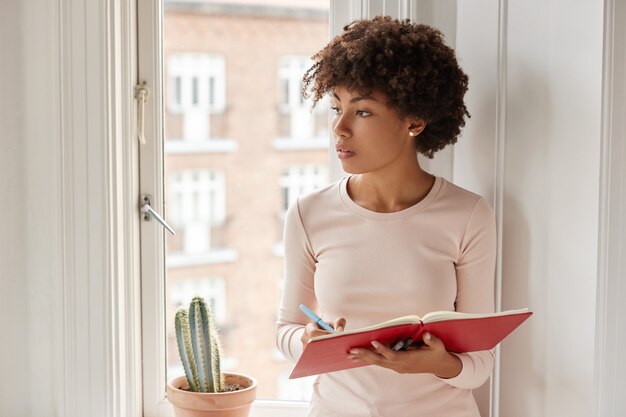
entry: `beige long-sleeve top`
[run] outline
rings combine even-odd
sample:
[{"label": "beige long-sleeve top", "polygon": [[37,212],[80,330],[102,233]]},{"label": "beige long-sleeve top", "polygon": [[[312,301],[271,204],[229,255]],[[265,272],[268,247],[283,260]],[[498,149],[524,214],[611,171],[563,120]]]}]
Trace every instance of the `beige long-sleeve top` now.
[{"label": "beige long-sleeve top", "polygon": [[[302,303],[317,311],[324,320],[331,321],[339,317],[347,318],[346,330],[367,326],[400,316],[412,314],[423,315],[431,311],[450,310],[485,313],[494,311],[494,283],[496,252],[496,229],[494,212],[485,199],[438,176],[425,198],[409,208],[393,213],[374,212],[357,205],[347,194],[347,178],[301,198],[287,212],[284,234],[285,256],[285,278],[277,325],[276,341],[278,349],[295,362],[302,352],[301,336],[309,319],[297,308]],[[351,417],[432,416],[476,417],[480,414],[470,390],[484,384],[492,372],[493,351],[457,354],[463,363],[462,371],[456,378],[442,379],[432,374],[400,374],[382,367],[370,366],[319,375],[314,383],[309,417]]]}]

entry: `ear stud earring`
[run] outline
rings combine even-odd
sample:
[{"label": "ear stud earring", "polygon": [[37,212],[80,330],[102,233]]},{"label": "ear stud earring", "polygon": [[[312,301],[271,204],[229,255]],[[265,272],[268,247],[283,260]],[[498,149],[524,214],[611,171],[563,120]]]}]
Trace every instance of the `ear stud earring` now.
[{"label": "ear stud earring", "polygon": [[409,133],[410,136],[415,136],[415,133],[411,131]]}]

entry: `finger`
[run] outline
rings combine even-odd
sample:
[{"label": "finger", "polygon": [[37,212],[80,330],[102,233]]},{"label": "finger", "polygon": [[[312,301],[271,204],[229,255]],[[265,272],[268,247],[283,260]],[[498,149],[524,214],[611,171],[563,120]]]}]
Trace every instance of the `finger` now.
[{"label": "finger", "polygon": [[312,323],[307,323],[305,327],[305,332],[308,336],[312,336],[310,335],[318,328]]},{"label": "finger", "polygon": [[305,333],[310,337],[314,337],[324,335],[330,333],[321,329],[314,323],[308,323],[305,327]]},{"label": "finger", "polygon": [[368,364],[377,365],[383,365],[385,358],[374,351],[366,349],[361,348],[359,349],[350,349],[348,357],[349,358],[356,362],[363,362]]},{"label": "finger", "polygon": [[372,341],[371,344],[373,347],[375,352],[387,359],[392,361],[397,360],[398,356],[398,353],[392,349],[382,344],[377,341]]},{"label": "finger", "polygon": [[434,350],[446,350],[444,345],[442,341],[434,335],[432,333],[426,332],[423,336],[423,342],[429,347]]},{"label": "finger", "polygon": [[338,332],[343,332],[346,324],[346,319],[344,318],[338,318],[332,323],[332,327]]}]

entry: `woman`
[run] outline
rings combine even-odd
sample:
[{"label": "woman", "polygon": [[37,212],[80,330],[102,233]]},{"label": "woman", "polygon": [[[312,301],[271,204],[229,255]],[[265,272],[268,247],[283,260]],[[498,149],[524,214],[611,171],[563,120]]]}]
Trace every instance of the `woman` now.
[{"label": "woman", "polygon": [[[314,103],[329,93],[334,113],[332,127],[336,151],[347,178],[301,198],[287,212],[285,228],[285,279],[278,320],[277,347],[288,357],[295,361],[310,338],[327,333],[308,320],[298,307],[302,303],[318,311],[338,331],[368,326],[400,316],[442,310],[485,313],[494,311],[494,279],[496,252],[495,214],[482,197],[422,170],[416,152],[432,158],[435,152],[456,141],[468,113],[463,101],[468,78],[459,67],[453,50],[445,45],[441,33],[430,27],[380,16],[371,20],[359,20],[345,27],[343,32],[313,57],[315,62],[304,78],[304,90],[312,92]],[[479,413],[471,391],[486,382],[494,364],[492,351],[452,354],[435,335],[425,334],[422,345],[401,352],[373,341],[371,349],[352,349],[350,359],[374,365],[320,375],[315,382],[309,416],[440,416],[478,417]]]}]

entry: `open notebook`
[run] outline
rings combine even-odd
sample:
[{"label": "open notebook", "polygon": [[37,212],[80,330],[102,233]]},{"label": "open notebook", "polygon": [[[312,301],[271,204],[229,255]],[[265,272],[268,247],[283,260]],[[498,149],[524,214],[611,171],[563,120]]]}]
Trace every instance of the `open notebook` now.
[{"label": "open notebook", "polygon": [[474,314],[449,311],[438,311],[429,313],[421,317],[412,315],[400,317],[371,326],[312,338],[305,348],[290,377],[290,379],[364,366],[368,364],[352,362],[347,356],[350,349],[356,347],[371,347],[370,341],[376,340],[383,344],[390,345],[409,337],[420,341],[424,332],[429,332],[442,340],[448,351],[459,353],[492,349],[529,317],[533,314],[527,308],[487,314]]}]

